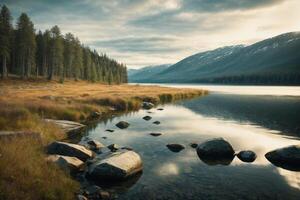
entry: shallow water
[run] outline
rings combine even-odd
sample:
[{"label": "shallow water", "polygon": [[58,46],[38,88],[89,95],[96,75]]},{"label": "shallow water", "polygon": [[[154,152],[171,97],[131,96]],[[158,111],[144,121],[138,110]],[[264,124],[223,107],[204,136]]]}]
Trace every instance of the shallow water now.
[{"label": "shallow water", "polygon": [[[165,110],[159,111],[153,108],[151,115],[144,110],[111,119],[112,121],[99,123],[96,127],[89,130],[87,136],[98,140],[107,145],[114,143],[124,146],[130,146],[141,155],[144,163],[144,169],[142,174],[122,184],[113,186],[106,186],[107,190],[116,194],[118,199],[300,199],[300,172],[291,171],[276,167],[267,161],[263,155],[267,152],[277,148],[300,143],[299,139],[300,133],[299,125],[300,97],[268,96],[226,94],[216,92],[201,98],[179,102],[175,104],[162,106]],[[222,137],[231,143],[235,150],[252,150],[256,152],[257,158],[252,164],[244,163],[235,157],[229,165],[210,165],[199,159],[195,150],[188,145],[192,142],[200,143],[213,137]],[[169,143],[179,143],[185,145],[185,149],[178,153],[171,152],[165,145]],[[122,130],[116,128],[115,124],[121,120],[127,121],[131,124],[128,129]],[[158,137],[149,136],[150,132],[159,132],[164,134]],[[141,118],[148,114],[154,118],[148,122]],[[104,132],[107,128],[115,129],[114,133]],[[157,120],[161,121],[160,125],[151,124]],[[101,139],[104,135],[108,139]]]}]

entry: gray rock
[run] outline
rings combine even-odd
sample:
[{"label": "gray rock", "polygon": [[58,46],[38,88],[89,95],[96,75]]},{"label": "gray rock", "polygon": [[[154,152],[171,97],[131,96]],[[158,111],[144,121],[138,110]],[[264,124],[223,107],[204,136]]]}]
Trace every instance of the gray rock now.
[{"label": "gray rock", "polygon": [[47,161],[56,163],[57,164],[61,167],[67,169],[68,169],[72,172],[82,171],[84,168],[84,162],[75,157],[64,156],[58,155],[49,155],[46,159]]},{"label": "gray rock", "polygon": [[133,151],[125,151],[123,152],[117,152],[113,154],[109,157],[108,158],[102,159],[90,165],[88,170],[89,176],[90,178],[103,180],[102,179],[116,180],[125,179],[143,170],[141,157],[135,152]]},{"label": "gray rock", "polygon": [[146,116],[142,118],[147,121],[148,121],[152,119],[152,117],[150,116]]},{"label": "gray rock", "polygon": [[241,161],[246,162],[254,162],[257,156],[256,156],[255,152],[248,150],[246,151],[240,151],[237,155],[237,156]]},{"label": "gray rock", "polygon": [[158,108],[157,110],[161,111],[165,109],[162,108]]},{"label": "gray rock", "polygon": [[162,122],[157,121],[155,121],[152,123],[158,125]]},{"label": "gray rock", "polygon": [[233,158],[235,153],[232,147],[227,141],[222,138],[216,138],[207,141],[203,143],[198,145],[197,149],[197,153],[199,157],[206,158],[218,159],[223,158]]},{"label": "gray rock", "polygon": [[117,123],[116,126],[121,129],[123,129],[128,128],[130,124],[129,123],[124,121],[121,121]]},{"label": "gray rock", "polygon": [[63,131],[67,133],[74,132],[78,132],[82,130],[85,126],[85,125],[72,121],[62,120],[45,119],[46,122],[53,123],[60,127]]},{"label": "gray rock", "polygon": [[93,157],[93,152],[85,147],[80,145],[63,142],[59,142],[57,141],[52,143],[48,146],[48,150],[47,148],[49,154],[55,154],[73,157],[75,157],[83,161],[85,161]]},{"label": "gray rock", "polygon": [[110,149],[111,152],[114,152],[118,150],[119,148],[120,147],[116,144],[110,144],[112,145],[108,145],[107,148]]},{"label": "gray rock", "polygon": [[149,110],[154,107],[154,104],[149,102],[143,102],[142,104],[142,108],[148,110]]},{"label": "gray rock", "polygon": [[98,141],[94,140],[91,140],[86,143],[89,145],[89,146],[91,150],[98,150],[106,146],[103,145],[103,144]]},{"label": "gray rock", "polygon": [[190,146],[193,148],[197,148],[198,144],[194,142],[189,144],[191,145]]},{"label": "gray rock", "polygon": [[291,146],[290,146],[274,150],[269,152],[265,154],[265,157],[273,164],[279,167],[281,167],[285,169],[296,171],[300,171],[300,145],[293,145]]},{"label": "gray rock", "polygon": [[183,150],[184,148],[185,150],[185,146],[180,144],[168,144],[165,146],[169,147],[167,148],[173,152],[179,152]]},{"label": "gray rock", "polygon": [[122,149],[130,151],[133,151],[133,148],[131,147],[124,147],[120,148]]},{"label": "gray rock", "polygon": [[155,137],[160,136],[163,134],[161,133],[151,133],[149,134]]},{"label": "gray rock", "polygon": [[113,132],[115,131],[111,129],[107,129],[105,131],[109,132]]}]

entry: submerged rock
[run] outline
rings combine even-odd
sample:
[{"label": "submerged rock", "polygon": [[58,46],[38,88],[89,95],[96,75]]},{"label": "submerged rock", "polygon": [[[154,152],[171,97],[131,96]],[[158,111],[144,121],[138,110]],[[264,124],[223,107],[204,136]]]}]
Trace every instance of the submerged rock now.
[{"label": "submerged rock", "polygon": [[165,109],[162,108],[158,108],[157,110],[161,111]]},{"label": "submerged rock", "polygon": [[56,155],[49,155],[46,160],[52,162],[56,163],[61,167],[67,169],[68,169],[72,172],[75,172],[83,170],[84,166],[84,162],[75,157],[66,156]]},{"label": "submerged rock", "polygon": [[55,154],[73,157],[75,157],[83,161],[85,161],[93,157],[93,152],[85,147],[80,145],[63,142],[61,142],[55,141],[48,146],[47,150],[49,154]]},{"label": "submerged rock", "polygon": [[98,179],[102,180],[100,179],[116,180],[125,179],[137,173],[142,171],[142,162],[141,158],[136,152],[132,151],[126,151],[124,152],[119,152],[115,153],[109,157],[101,160],[90,165],[88,171],[89,177],[97,180]]},{"label": "submerged rock", "polygon": [[149,134],[155,137],[160,136],[163,134],[161,133],[151,133]]},{"label": "submerged rock", "polygon": [[124,121],[121,121],[117,123],[116,126],[121,129],[123,129],[128,128],[130,124],[129,123]]},{"label": "submerged rock", "polygon": [[255,152],[248,150],[246,151],[240,151],[237,155],[237,156],[241,161],[246,162],[254,162],[257,156],[256,156]]},{"label": "submerged rock", "polygon": [[183,150],[184,148],[185,150],[185,146],[180,144],[168,144],[165,146],[169,147],[167,148],[173,152],[179,152]]},{"label": "submerged rock", "polygon": [[286,169],[296,171],[300,171],[300,145],[294,145],[290,146],[274,150],[269,152],[265,154],[265,156],[270,162],[276,166]]},{"label": "submerged rock", "polygon": [[159,121],[155,121],[152,123],[158,125],[162,122]]},{"label": "submerged rock", "polygon": [[229,165],[232,161],[234,157],[234,153],[235,153],[232,147],[227,141],[222,138],[215,138],[217,139],[212,139],[205,142],[201,144],[199,144],[196,150],[199,157],[203,162],[209,165],[215,165],[219,164],[224,165]]},{"label": "submerged rock", "polygon": [[115,131],[111,129],[107,129],[104,131],[109,132],[113,132]]},{"label": "submerged rock", "polygon": [[110,149],[111,152],[114,152],[118,150],[119,148],[120,147],[116,144],[110,144],[112,145],[108,145],[107,148]]},{"label": "submerged rock", "polygon": [[152,119],[152,117],[150,116],[146,116],[142,118],[147,121],[148,121]]},{"label": "submerged rock", "polygon": [[142,108],[148,110],[154,107],[154,104],[149,102],[143,102],[142,104]]},{"label": "submerged rock", "polygon": [[121,149],[128,150],[128,151],[132,151],[134,149],[132,147],[124,146],[126,147],[122,147]]},{"label": "submerged rock", "polygon": [[193,142],[194,143],[190,143],[190,146],[193,148],[197,148],[198,144]]}]

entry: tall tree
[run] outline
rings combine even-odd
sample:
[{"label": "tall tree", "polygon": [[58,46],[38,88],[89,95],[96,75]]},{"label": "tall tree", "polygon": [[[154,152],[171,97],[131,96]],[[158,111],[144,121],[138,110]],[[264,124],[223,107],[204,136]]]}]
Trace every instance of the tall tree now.
[{"label": "tall tree", "polygon": [[35,64],[35,53],[36,47],[35,32],[33,23],[31,21],[27,15],[28,14],[22,13],[18,20],[17,25],[16,46],[17,44],[17,57],[18,63],[21,67],[21,77],[26,77],[28,78],[31,74],[32,70],[32,66],[36,65]]},{"label": "tall tree", "polygon": [[9,10],[4,4],[1,9],[0,18],[0,54],[2,62],[2,78],[5,78],[3,77],[8,76],[7,61],[10,55],[11,49],[11,44],[10,46],[12,35],[12,26],[11,22],[12,18]]},{"label": "tall tree", "polygon": [[54,74],[59,76],[62,82],[64,79],[63,60],[63,39],[60,30],[58,26],[55,26],[51,28],[50,33],[51,42],[50,45],[50,67],[49,71],[48,80],[51,80]]}]

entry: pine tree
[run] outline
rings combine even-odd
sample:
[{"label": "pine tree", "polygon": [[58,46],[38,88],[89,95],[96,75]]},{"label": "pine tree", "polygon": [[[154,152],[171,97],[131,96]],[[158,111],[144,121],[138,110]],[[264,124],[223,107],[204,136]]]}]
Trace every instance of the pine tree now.
[{"label": "pine tree", "polygon": [[29,77],[31,73],[32,68],[31,67],[35,65],[35,55],[36,45],[34,27],[33,23],[30,20],[28,16],[24,13],[22,13],[18,20],[17,27],[16,43],[17,47],[17,58],[18,62],[17,62],[21,67],[21,77]]},{"label": "pine tree", "polygon": [[2,61],[2,78],[3,78],[8,76],[7,61],[10,55],[11,49],[11,44],[10,46],[12,34],[12,26],[11,22],[12,18],[9,10],[4,4],[1,9],[0,18],[0,54]]}]

